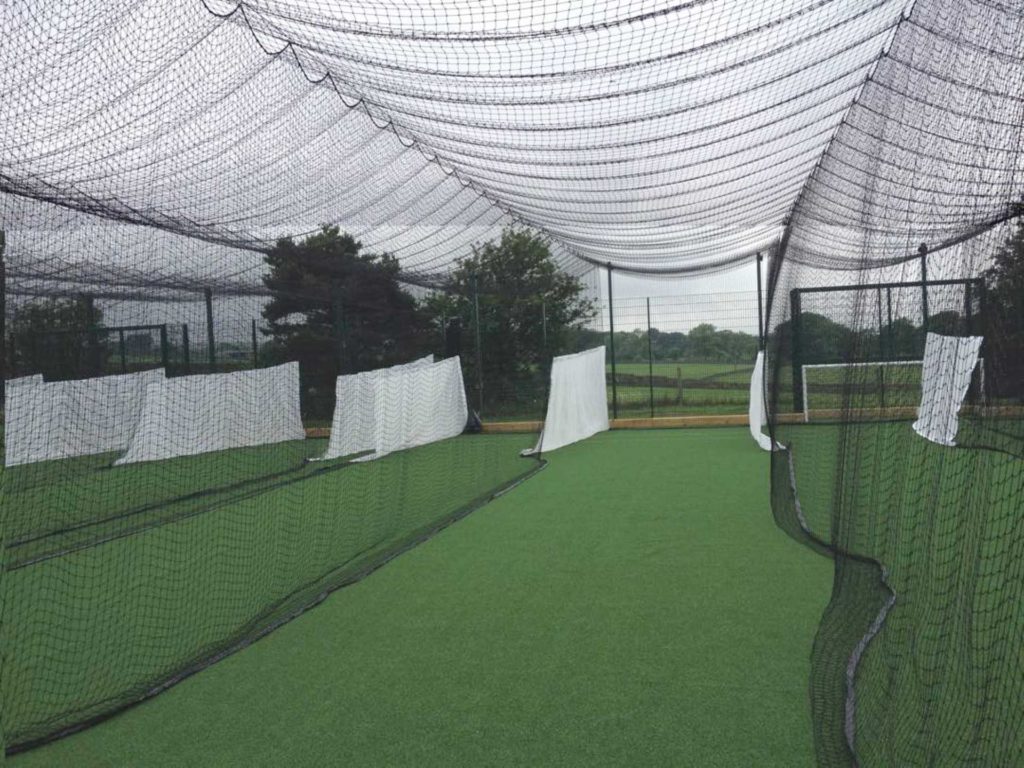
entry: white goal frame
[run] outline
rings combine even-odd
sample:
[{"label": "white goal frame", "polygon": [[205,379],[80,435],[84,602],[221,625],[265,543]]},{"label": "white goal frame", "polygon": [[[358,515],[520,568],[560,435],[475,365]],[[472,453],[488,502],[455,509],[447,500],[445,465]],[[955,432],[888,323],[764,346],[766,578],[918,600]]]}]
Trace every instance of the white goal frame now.
[{"label": "white goal frame", "polygon": [[[807,364],[801,365],[801,379],[803,410],[803,419],[805,423],[809,423],[811,410],[809,406],[807,371],[814,369],[843,368],[875,367],[915,365],[923,366],[923,358],[915,360],[880,361],[872,362],[854,362],[819,364]],[[980,375],[980,388],[981,396],[984,400],[985,384],[983,358],[979,357],[976,365],[979,369]]]}]

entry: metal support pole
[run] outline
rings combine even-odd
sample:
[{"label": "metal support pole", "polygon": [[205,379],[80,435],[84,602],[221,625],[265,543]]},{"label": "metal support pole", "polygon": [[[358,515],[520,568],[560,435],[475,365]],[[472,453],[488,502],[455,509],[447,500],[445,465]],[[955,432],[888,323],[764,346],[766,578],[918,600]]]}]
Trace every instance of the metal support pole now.
[{"label": "metal support pole", "polygon": [[[964,309],[965,335],[969,336],[973,335],[972,286],[972,282],[968,281],[964,287]],[[978,400],[978,389],[976,385],[976,377],[972,371],[971,380],[968,391],[967,398],[968,402],[975,404]]]},{"label": "metal support pole", "polygon": [[791,343],[792,387],[793,407],[795,412],[800,413],[804,411],[801,351],[801,298],[799,289],[794,289],[790,292],[791,312]]},{"label": "metal support pole", "polygon": [[214,372],[216,363],[215,348],[215,337],[213,321],[212,289],[205,287],[204,292],[206,311],[208,354],[209,372]]},{"label": "metal support pole", "polygon": [[992,377],[988,375],[986,370],[991,371],[992,367],[988,341],[991,324],[988,307],[988,289],[984,280],[977,280],[978,304],[977,335],[981,336],[982,340],[980,351],[980,371],[979,394],[983,403],[989,402],[992,394],[1000,394],[991,392],[991,383]]},{"label": "metal support pole", "polygon": [[[882,293],[880,287],[876,291],[877,316],[878,328],[878,347],[880,361],[884,361],[886,357],[885,350],[883,326],[882,303]],[[880,406],[884,409],[886,405],[885,380],[884,375],[885,369],[885,365],[879,365],[877,371],[877,377],[880,390]]]},{"label": "metal support pole", "polygon": [[98,376],[102,374],[102,358],[97,327],[98,327],[96,316],[95,301],[93,295],[83,295],[83,301],[85,310],[87,326],[86,337],[90,370],[87,376]]},{"label": "metal support pole", "polygon": [[652,337],[650,309],[650,300],[648,296],[646,299],[647,325],[648,357],[649,367],[649,385],[650,415],[652,419],[654,416],[654,403],[653,380],[653,360]]},{"label": "metal support pole", "polygon": [[182,330],[183,363],[186,375],[191,374],[190,347],[188,326],[187,323],[182,323]]},{"label": "metal support pole", "polygon": [[923,322],[922,326],[924,331],[927,332],[929,324],[929,310],[927,280],[927,259],[928,249],[927,244],[923,243],[919,246],[918,252],[920,255],[920,266],[922,286],[922,308]]},{"label": "metal support pole", "polygon": [[473,293],[474,321],[476,352],[478,395],[478,415],[482,417],[484,409],[484,390],[483,373],[482,342],[479,297],[477,277],[474,275],[471,280],[471,284]]},{"label": "metal support pole", "polygon": [[339,374],[345,373],[346,369],[346,358],[347,356],[346,347],[344,313],[344,307],[342,299],[340,286],[335,285],[332,294],[333,330],[335,336],[338,370]]},{"label": "metal support pole", "polygon": [[546,301],[542,299],[541,303],[542,325],[542,348],[543,356],[546,357],[548,346],[548,335],[546,309]]},{"label": "metal support pole", "polygon": [[127,373],[126,358],[125,339],[124,330],[118,330],[119,350],[121,373],[123,374]]},{"label": "metal support pole", "polygon": [[609,316],[611,367],[612,387],[612,402],[613,418],[618,418],[616,366],[614,339],[614,316],[613,303],[612,266],[610,262],[607,264],[608,280],[608,298]]},{"label": "metal support pole", "polygon": [[167,324],[162,324],[159,330],[161,357],[161,364],[166,374],[169,363],[169,347],[167,327]]},{"label": "metal support pole", "polygon": [[758,320],[758,330],[759,350],[765,351],[765,334],[764,323],[763,300],[762,273],[761,264],[764,256],[759,251],[756,255],[757,298]]},{"label": "metal support pole", "polygon": [[8,357],[6,325],[6,286],[5,249],[5,232],[0,229],[0,407],[6,407],[6,381],[9,374],[7,365]]},{"label": "metal support pole", "polygon": [[894,348],[895,346],[893,334],[892,294],[892,288],[887,286],[886,291],[887,319],[887,334],[888,338],[887,349],[887,360],[892,359],[893,360],[898,359],[898,354]]},{"label": "metal support pole", "polygon": [[252,348],[253,362],[253,367],[256,368],[259,366],[259,359],[257,335],[257,321],[252,318],[251,325]]}]

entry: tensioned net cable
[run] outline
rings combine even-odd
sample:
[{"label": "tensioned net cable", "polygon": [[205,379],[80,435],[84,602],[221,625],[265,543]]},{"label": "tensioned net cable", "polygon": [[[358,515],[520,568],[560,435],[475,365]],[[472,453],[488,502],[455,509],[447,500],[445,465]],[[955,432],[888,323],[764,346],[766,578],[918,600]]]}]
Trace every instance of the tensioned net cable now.
[{"label": "tensioned net cable", "polygon": [[[486,417],[542,418],[546,360],[578,349],[556,327],[585,320],[550,317],[514,362],[472,352],[464,339],[507,322],[508,307],[528,304],[529,289],[472,284],[522,301],[468,301],[461,263],[482,243],[530,229],[546,239],[558,269],[592,289],[597,266],[658,277],[720,273],[773,251],[768,360],[775,438],[788,447],[773,458],[775,516],[794,535],[837,557],[837,589],[815,646],[812,694],[817,751],[823,765],[1011,765],[1023,742],[1011,708],[1021,695],[1014,562],[1024,562],[1014,510],[1021,507],[1020,332],[1015,323],[1012,220],[1020,200],[1024,14],[1005,0],[615,0],[575,4],[558,0],[79,0],[57,3],[8,0],[0,9],[0,227],[4,232],[8,376],[28,459],[4,471],[5,522],[3,705],[7,748],[18,749],[68,732],[145,698],[262,635],[535,469],[514,443],[491,434],[448,438],[363,462],[322,463],[339,377],[459,354],[469,406]],[[266,256],[280,239],[313,236],[332,225],[374,254],[391,254],[407,293],[359,293],[349,285],[269,288]],[[931,444],[912,429],[909,414],[924,391],[952,398],[955,386],[925,380],[928,333],[983,338],[953,447]],[[399,432],[431,409],[409,375],[365,396],[380,435]],[[173,431],[178,444],[216,443],[218,452],[115,465],[134,442],[159,443],[161,434],[134,435],[143,423]],[[293,336],[292,354],[258,334],[308,309],[319,330]],[[292,416],[285,440],[252,428],[268,402]],[[77,327],[39,329],[42,306]],[[436,327],[420,326],[424,295],[435,300]]]}]

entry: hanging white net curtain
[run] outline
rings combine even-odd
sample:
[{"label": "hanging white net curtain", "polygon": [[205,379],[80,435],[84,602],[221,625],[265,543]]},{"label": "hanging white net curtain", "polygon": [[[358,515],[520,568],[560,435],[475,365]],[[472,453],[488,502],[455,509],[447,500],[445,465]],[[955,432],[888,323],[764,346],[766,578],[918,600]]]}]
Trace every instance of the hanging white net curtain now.
[{"label": "hanging white net curtain", "polygon": [[928,332],[921,374],[921,402],[913,429],[917,434],[937,444],[951,447],[956,445],[956,437],[959,426],[958,416],[970,386],[973,372],[977,366],[983,337],[953,337]]},{"label": "hanging white net curtain", "polygon": [[42,383],[42,377],[27,377],[30,381],[7,387],[5,395],[5,466],[125,450],[128,445],[140,415],[148,385],[165,381],[163,368],[134,373],[78,380]]},{"label": "hanging white net curtain", "polygon": [[768,425],[764,384],[765,357],[763,351],[758,351],[751,379],[749,396],[748,419],[751,434],[756,443],[762,450],[769,451],[773,450],[773,443],[770,437],[763,432],[763,427]]},{"label": "hanging white net curtain", "polygon": [[305,435],[300,412],[298,363],[294,362],[267,368],[218,374],[195,375],[168,379],[146,387],[144,404],[128,449],[116,465],[160,460],[221,450],[305,439]]},{"label": "hanging white net curtain", "polygon": [[457,356],[430,364],[415,364],[378,377],[374,381],[374,395],[376,402],[372,453],[358,457],[354,461],[367,461],[380,458],[390,453],[426,445],[460,435],[466,427],[468,411],[460,360]]},{"label": "hanging white net curtain", "polygon": [[380,379],[408,369],[434,364],[433,354],[414,361],[385,368],[339,376],[336,381],[334,410],[328,448],[321,460],[334,459],[376,450],[379,422],[385,415],[383,410],[389,406],[380,400],[379,395],[383,394],[379,385]]},{"label": "hanging white net curtain", "polygon": [[552,362],[549,396],[543,430],[535,448],[525,454],[548,452],[585,439],[609,428],[605,372],[605,347],[601,346],[583,352],[555,357]]}]

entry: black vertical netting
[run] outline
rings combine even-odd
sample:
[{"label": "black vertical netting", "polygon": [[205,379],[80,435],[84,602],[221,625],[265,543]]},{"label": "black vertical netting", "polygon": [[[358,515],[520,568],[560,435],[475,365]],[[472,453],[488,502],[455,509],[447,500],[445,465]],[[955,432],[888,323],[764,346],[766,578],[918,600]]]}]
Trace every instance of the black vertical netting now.
[{"label": "black vertical netting", "polygon": [[[834,589],[812,652],[811,694],[816,750],[821,765],[900,766],[1014,765],[1024,753],[1024,733],[1011,713],[1024,691],[1024,669],[1012,660],[1022,629],[1019,563],[1024,552],[1019,513],[1024,486],[1021,392],[999,368],[1024,353],[1013,315],[1014,258],[1022,232],[1015,221],[1022,75],[1017,52],[1023,21],[1014,10],[985,3],[915,3],[801,194],[773,292],[768,331],[773,436],[788,449],[773,456],[773,509],[782,527],[835,559]],[[922,366],[928,331],[947,337],[982,336],[982,354],[964,394],[949,364],[927,385]],[[965,396],[953,445],[935,442],[913,428],[927,387],[948,397]],[[786,402],[799,402],[806,385],[808,423],[789,421]],[[1002,300],[983,310],[984,295],[999,290]],[[970,394],[993,385],[1003,393],[982,398]]]}]

